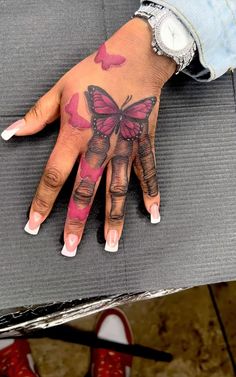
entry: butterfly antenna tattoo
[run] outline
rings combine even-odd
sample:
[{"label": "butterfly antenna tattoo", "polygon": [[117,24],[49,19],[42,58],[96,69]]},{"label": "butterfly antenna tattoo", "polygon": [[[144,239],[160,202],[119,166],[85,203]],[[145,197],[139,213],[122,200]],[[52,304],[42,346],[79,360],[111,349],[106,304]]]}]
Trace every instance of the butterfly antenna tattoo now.
[{"label": "butterfly antenna tattoo", "polygon": [[132,98],[132,95],[128,95],[125,101],[121,107],[122,111],[124,107],[129,103]]}]

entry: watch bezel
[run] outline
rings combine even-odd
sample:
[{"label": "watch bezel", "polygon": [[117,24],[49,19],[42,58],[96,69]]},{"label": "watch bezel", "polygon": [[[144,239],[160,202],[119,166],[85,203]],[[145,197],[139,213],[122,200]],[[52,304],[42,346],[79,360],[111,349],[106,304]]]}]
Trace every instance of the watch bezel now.
[{"label": "watch bezel", "polygon": [[[164,53],[170,56],[180,59],[184,57],[193,48],[194,42],[190,35],[189,36],[189,40],[186,46],[180,50],[174,50],[167,47],[162,41],[161,32],[161,28],[163,21],[164,21],[168,18],[173,16],[169,10],[165,11],[163,11],[163,12],[158,19],[158,20],[155,19],[151,26],[152,26],[152,36],[153,34],[152,47],[154,48],[162,50]],[[151,21],[151,19],[148,20]]]}]

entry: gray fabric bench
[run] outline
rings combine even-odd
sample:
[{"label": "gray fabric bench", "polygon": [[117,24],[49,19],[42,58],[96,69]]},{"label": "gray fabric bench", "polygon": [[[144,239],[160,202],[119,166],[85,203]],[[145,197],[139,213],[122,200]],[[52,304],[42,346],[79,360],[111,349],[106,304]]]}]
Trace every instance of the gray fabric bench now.
[{"label": "gray fabric bench", "polygon": [[[78,255],[74,260],[63,259],[60,254],[60,240],[73,181],[72,177],[63,190],[50,217],[37,237],[31,237],[22,231],[27,219],[27,211],[44,166],[56,139],[58,127],[58,122],[36,136],[0,141],[0,201],[1,205],[0,230],[0,308],[4,315],[10,308],[86,299],[100,301],[96,297],[106,297],[149,292],[154,292],[236,279],[236,202],[235,198],[236,178],[236,123],[235,76],[230,73],[210,84],[200,84],[182,75],[173,78],[163,90],[156,142],[158,174],[162,199],[161,204],[162,222],[157,226],[152,226],[146,216],[140,211],[141,199],[135,180],[131,182],[127,203],[126,222],[119,252],[111,255],[104,251],[104,245],[98,243],[97,231],[101,233],[104,191],[102,187],[95,202]],[[139,0],[94,0],[89,2],[79,1],[23,0],[19,3],[0,0],[0,89],[0,125],[2,130],[13,121],[21,117],[43,93],[51,87],[63,73],[94,50],[114,31],[127,21],[139,4]]]}]

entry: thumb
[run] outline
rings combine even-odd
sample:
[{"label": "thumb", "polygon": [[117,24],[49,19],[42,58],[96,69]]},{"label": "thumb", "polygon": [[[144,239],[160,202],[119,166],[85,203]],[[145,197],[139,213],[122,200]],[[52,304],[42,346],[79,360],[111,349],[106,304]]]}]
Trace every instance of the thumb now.
[{"label": "thumb", "polygon": [[12,124],[2,132],[1,137],[5,140],[9,140],[13,135],[20,136],[31,135],[36,133],[40,131],[48,124],[52,122],[59,117],[60,111],[60,101],[61,93],[58,87],[59,86],[55,86],[50,90],[36,102],[34,106],[28,111],[24,118],[17,121]]}]

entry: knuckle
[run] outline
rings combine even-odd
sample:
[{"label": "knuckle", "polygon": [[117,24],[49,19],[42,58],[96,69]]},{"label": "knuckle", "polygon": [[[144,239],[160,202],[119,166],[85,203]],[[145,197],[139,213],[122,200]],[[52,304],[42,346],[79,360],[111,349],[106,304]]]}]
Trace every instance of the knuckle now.
[{"label": "knuckle", "polygon": [[77,219],[68,218],[66,222],[66,223],[68,230],[72,231],[74,230],[76,231],[75,234],[79,231],[84,229],[84,224],[81,220]]},{"label": "knuckle", "polygon": [[41,99],[39,99],[31,108],[28,113],[29,115],[37,118],[41,118],[42,116],[41,103]]},{"label": "knuckle", "polygon": [[128,187],[127,185],[117,184],[111,184],[110,188],[110,192],[112,195],[119,196],[124,196],[126,195],[128,191]]},{"label": "knuckle", "polygon": [[112,212],[108,214],[107,219],[108,223],[112,224],[117,227],[122,227],[124,222],[124,212],[119,211],[117,212]]},{"label": "knuckle", "polygon": [[82,180],[79,185],[80,186],[76,187],[73,195],[75,202],[79,202],[82,204],[88,205],[92,200],[94,193],[95,183],[83,180]]},{"label": "knuckle", "polygon": [[50,210],[50,205],[40,194],[36,193],[36,195],[34,199],[34,207],[37,211],[37,212],[45,214],[46,213]]},{"label": "knuckle", "polygon": [[125,211],[125,199],[127,199],[123,196],[116,196],[112,195],[111,202],[111,209],[109,215],[110,220],[113,221],[122,223],[124,219]]},{"label": "knuckle", "polygon": [[122,226],[123,224],[124,218],[124,214],[113,214],[111,213],[108,218],[109,222],[114,225],[115,224],[117,226]]},{"label": "knuckle", "polygon": [[49,168],[47,169],[46,169],[42,179],[43,181],[44,186],[45,186],[51,190],[53,191],[57,190],[62,187],[63,182],[63,178],[61,173],[58,169],[54,168]]},{"label": "knuckle", "polygon": [[124,212],[122,210],[116,211],[112,210],[110,211],[106,211],[106,221],[108,225],[110,225],[114,226],[118,228],[123,226],[124,220],[124,216],[125,218]]}]

